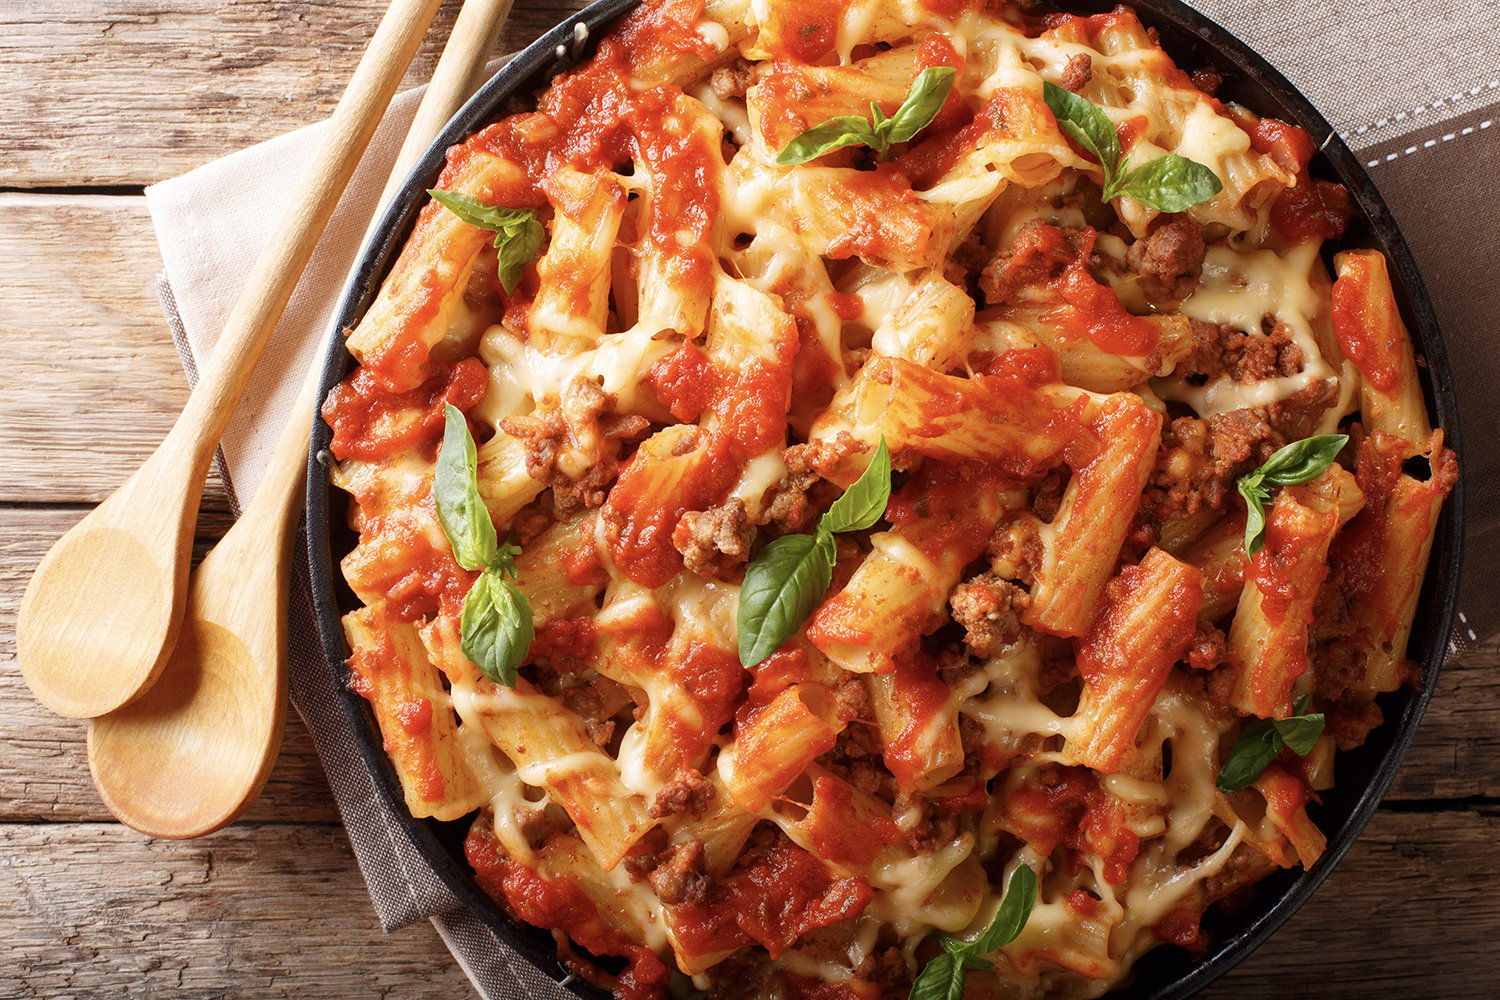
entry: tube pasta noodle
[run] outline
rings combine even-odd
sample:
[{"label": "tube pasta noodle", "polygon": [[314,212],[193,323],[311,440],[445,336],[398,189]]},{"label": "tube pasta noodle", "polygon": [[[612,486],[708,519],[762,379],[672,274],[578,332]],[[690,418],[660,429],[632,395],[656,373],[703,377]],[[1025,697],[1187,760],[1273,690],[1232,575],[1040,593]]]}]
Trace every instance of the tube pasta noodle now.
[{"label": "tube pasta noodle", "polygon": [[[1183,73],[1127,8],[1089,17],[1035,13],[1035,4],[646,0],[523,112],[494,123],[452,150],[437,186],[504,209],[533,211],[547,236],[506,294],[491,234],[430,203],[348,347],[360,364],[323,406],[358,542],[342,566],[361,607],[346,616],[351,684],[370,701],[413,814],[471,824],[466,850],[480,885],[513,916],[555,930],[567,965],[631,1000],[681,995],[682,976],[706,996],[858,999],[904,996],[944,932],[973,938],[994,916],[1009,872],[1028,864],[1040,879],[1039,902],[1019,936],[967,977],[975,996],[1094,998],[1127,981],[1134,961],[1159,942],[1198,947],[1205,908],[1281,868],[1319,864],[1318,793],[1336,780],[1336,750],[1357,746],[1381,720],[1376,696],[1413,679],[1405,649],[1437,520],[1458,468],[1425,411],[1416,358],[1379,253],[1348,249],[1326,273],[1322,246],[1342,235],[1348,196],[1308,171],[1313,145],[1301,131],[1214,98],[1212,75]],[[475,575],[456,564],[432,506],[434,466],[448,402],[466,414],[478,448],[477,488],[500,536],[519,546],[515,583],[529,600],[536,634],[514,689],[496,686],[463,654],[462,607]],[[833,582],[786,645],[750,670],[737,658],[737,606],[747,563],[777,537],[806,532],[866,467],[883,437],[896,471],[882,520],[829,541]],[[1053,118],[1043,83],[1069,89],[1102,111],[1132,166],[1175,153],[1210,168],[1223,189],[1176,215],[1125,196],[1103,202],[1104,169]],[[922,70],[955,67],[954,89],[928,125],[883,160],[849,145],[789,168],[774,162],[788,141],[834,117],[894,114]],[[1290,441],[1342,431],[1351,439],[1332,467],[1266,502],[1265,548],[1249,557],[1237,481]],[[1219,792],[1215,777],[1247,725],[1290,715],[1305,700],[1327,723],[1306,757],[1288,750],[1236,792]]]}]

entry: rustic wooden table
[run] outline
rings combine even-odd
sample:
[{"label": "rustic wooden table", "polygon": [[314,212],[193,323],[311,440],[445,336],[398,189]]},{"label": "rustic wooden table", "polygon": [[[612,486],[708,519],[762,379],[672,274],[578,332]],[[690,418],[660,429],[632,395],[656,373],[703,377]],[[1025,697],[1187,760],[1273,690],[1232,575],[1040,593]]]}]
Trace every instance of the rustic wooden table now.
[{"label": "rustic wooden table", "polygon": [[[294,717],[268,789],[243,821],[216,835],[186,843],[154,840],[113,823],[88,780],[83,723],[57,718],[31,699],[14,666],[15,610],[31,571],[49,545],[150,453],[186,398],[182,372],[150,287],[160,263],[142,193],[143,186],[329,114],[381,11],[380,0],[287,3],[268,0],[86,0],[49,4],[11,0],[0,21],[0,366],[0,968],[0,997],[457,997],[474,993],[432,929],[425,923],[388,936],[380,932],[307,733]],[[1500,709],[1495,651],[1446,674],[1398,784],[1364,836],[1316,898],[1260,951],[1209,992],[1213,997],[1492,997],[1500,896],[1500,736],[1486,724]],[[501,45],[517,49],[575,6],[569,0],[519,0]],[[222,533],[229,518],[223,484],[212,482],[198,532],[205,545]],[[413,84],[430,74],[438,47],[429,41],[410,75]],[[445,30],[457,11],[450,1],[439,19]]]}]

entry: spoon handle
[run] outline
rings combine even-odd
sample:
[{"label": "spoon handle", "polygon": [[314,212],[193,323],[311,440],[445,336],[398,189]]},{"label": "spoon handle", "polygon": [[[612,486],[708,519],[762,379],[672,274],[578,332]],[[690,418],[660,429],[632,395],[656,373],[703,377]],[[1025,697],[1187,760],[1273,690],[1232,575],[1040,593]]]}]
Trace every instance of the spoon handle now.
[{"label": "spoon handle", "polygon": [[332,116],[320,152],[295,189],[289,207],[255,265],[229,317],[209,363],[174,428],[189,432],[179,442],[205,468],[252,371],[343,191],[442,0],[393,0]]},{"label": "spoon handle", "polygon": [[[487,58],[497,42],[514,0],[464,0],[441,56],[423,96],[361,242],[367,244],[378,225],[384,208],[403,183],[413,166],[448,121],[474,91]],[[238,522],[250,521],[258,533],[271,526],[274,518],[283,522],[276,537],[278,544],[295,521],[306,469],[310,419],[315,421],[322,371],[316,362],[307,374],[257,491]],[[326,356],[328,343],[337,334],[331,327],[323,336],[315,356],[319,362]]]}]

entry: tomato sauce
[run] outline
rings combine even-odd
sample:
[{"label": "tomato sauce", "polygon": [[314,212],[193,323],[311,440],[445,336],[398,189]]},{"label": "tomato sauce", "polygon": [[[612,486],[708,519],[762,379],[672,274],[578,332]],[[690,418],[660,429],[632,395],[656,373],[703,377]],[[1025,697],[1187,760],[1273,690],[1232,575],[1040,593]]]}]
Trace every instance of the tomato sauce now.
[{"label": "tomato sauce", "polygon": [[817,856],[834,863],[854,868],[867,868],[884,846],[900,843],[903,838],[899,827],[888,817],[864,815],[855,805],[853,787],[847,782],[831,776],[819,776],[814,782],[814,795],[803,829]]},{"label": "tomato sauce", "polygon": [[711,403],[717,389],[717,371],[705,354],[692,341],[685,341],[677,350],[653,364],[647,373],[646,379],[660,401],[676,420],[685,423],[694,422]]},{"label": "tomato sauce", "polygon": [[1370,385],[1384,395],[1393,396],[1400,388],[1406,341],[1396,317],[1389,314],[1389,299],[1376,291],[1389,281],[1383,267],[1367,255],[1352,253],[1341,258],[1341,272],[1332,289],[1332,318],[1334,330],[1340,346]]},{"label": "tomato sauce", "polygon": [[566,672],[575,672],[575,668],[582,667],[593,654],[597,638],[593,620],[587,617],[551,620],[538,627],[528,652],[528,661],[547,660],[556,669]]},{"label": "tomato sauce", "polygon": [[705,749],[722,727],[732,721],[746,678],[746,673],[736,653],[690,639],[683,648],[675,649],[664,665],[672,679],[696,709],[700,717],[696,719],[684,719],[671,715],[667,727],[680,754],[691,756]]},{"label": "tomato sauce", "polygon": [[322,415],[333,431],[331,450],[336,458],[376,461],[396,455],[416,444],[437,442],[443,434],[445,405],[451,403],[464,412],[476,405],[488,388],[488,372],[478,358],[470,358],[440,369],[418,388],[394,394],[368,365],[359,368],[336,387],[322,405]]},{"label": "tomato sauce", "polygon": [[914,654],[895,657],[893,684],[893,699],[900,705],[904,724],[900,732],[887,738],[883,752],[883,761],[903,790],[911,790],[930,771],[929,752],[926,744],[930,731],[931,720],[943,715],[953,692],[937,673],[935,662],[925,656]]},{"label": "tomato sauce", "polygon": [[808,64],[818,63],[834,51],[839,28],[851,5],[851,0],[802,0],[795,4],[776,4],[768,7],[769,16],[761,31],[760,40],[774,58],[791,60]]},{"label": "tomato sauce", "polygon": [[684,567],[681,555],[672,544],[672,534],[684,512],[707,510],[721,501],[740,473],[731,455],[730,439],[721,433],[692,425],[677,425],[687,430],[667,440],[664,432],[647,441],[621,472],[602,509],[606,539],[613,562],[632,581],[648,588],[661,586]]},{"label": "tomato sauce", "polygon": [[[619,935],[605,925],[593,903],[571,882],[547,878],[505,855],[491,827],[481,822],[472,827],[464,843],[465,854],[482,889],[519,919],[537,926],[560,929],[581,947],[596,955],[619,955],[631,963],[614,983],[618,996],[635,1000],[665,1000],[669,970],[652,951]],[[580,961],[588,978],[606,978],[600,970]]]},{"label": "tomato sauce", "polygon": [[1253,149],[1272,158],[1283,169],[1296,176],[1296,186],[1283,190],[1272,207],[1271,218],[1274,227],[1292,244],[1315,239],[1329,240],[1341,238],[1352,215],[1352,205],[1348,192],[1341,185],[1312,177],[1308,167],[1317,150],[1308,134],[1301,128],[1275,119],[1263,118],[1247,123],[1240,119],[1241,127],[1249,134]]},{"label": "tomato sauce", "polygon": [[[1144,356],[1154,353],[1158,344],[1158,328],[1145,319],[1128,313],[1113,289],[1094,280],[1083,266],[1089,250],[1081,250],[1079,258],[1051,285],[1068,305],[1051,311],[1043,317],[1048,321],[1054,322],[1074,336],[1086,338],[1101,350],[1117,355]],[[1089,230],[1089,249],[1092,245],[1092,230]]]},{"label": "tomato sauce", "polygon": [[[964,59],[947,37],[941,34],[933,34],[924,39],[918,48],[915,70],[917,75],[929,68],[950,67],[961,73],[964,67]],[[957,76],[942,106],[926,130],[934,134],[953,131],[966,125],[972,118],[963,99]]]}]

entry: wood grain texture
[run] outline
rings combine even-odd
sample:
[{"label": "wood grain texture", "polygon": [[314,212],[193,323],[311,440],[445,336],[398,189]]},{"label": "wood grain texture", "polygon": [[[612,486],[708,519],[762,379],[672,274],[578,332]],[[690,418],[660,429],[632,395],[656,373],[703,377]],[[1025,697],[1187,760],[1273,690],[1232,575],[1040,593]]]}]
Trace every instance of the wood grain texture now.
[{"label": "wood grain texture", "polygon": [[[421,924],[382,938],[341,831],[337,827],[241,824],[197,842],[155,841],[111,825],[0,825],[0,939],[13,956],[17,979],[0,986],[0,996],[128,995],[132,996],[345,998],[354,996],[463,997],[474,994],[429,927]],[[1500,823],[1494,812],[1452,811],[1433,816],[1383,812],[1319,894],[1258,952],[1203,995],[1210,1000],[1481,998],[1493,997],[1492,971],[1479,957],[1493,953],[1491,929],[1500,924],[1500,897],[1469,888],[1500,883],[1500,858],[1493,849]]]},{"label": "wood grain texture", "polygon": [[[0,7],[0,121],[27,123],[25,128],[0,130],[0,187],[146,185],[329,115],[386,6],[383,0],[326,0],[317,4],[259,0],[71,0],[67,3],[15,0]],[[514,51],[552,26],[565,12],[585,6],[575,0],[547,4],[523,0],[515,6],[496,51]],[[428,79],[460,4],[447,0],[403,85],[415,85]]]},{"label": "wood grain texture", "polygon": [[[189,395],[179,360],[151,287],[161,262],[143,197],[33,195],[0,193],[0,350],[0,502],[96,502],[108,495],[159,445]],[[226,509],[222,484],[212,474],[204,497],[209,508]]]},{"label": "wood grain texture", "polygon": [[0,996],[176,998],[331,998],[374,997],[457,1000],[475,995],[429,923],[420,923],[388,936],[380,931],[341,827],[240,825],[195,842],[155,841],[115,825],[0,825],[0,953],[7,955]]},{"label": "wood grain texture", "polygon": [[[17,605],[31,571],[51,542],[78,518],[78,510],[0,507],[0,745],[7,749],[0,757],[0,822],[53,821],[99,821],[112,819],[90,781],[85,746],[86,724],[56,716],[36,702],[21,680],[15,664],[14,628]],[[336,822],[338,817],[310,736],[294,712],[290,715],[281,754],[261,797],[248,813],[246,819],[313,823]],[[227,516],[218,513],[199,522],[200,551],[227,528]]]},{"label": "wood grain texture", "polygon": [[1246,962],[1200,996],[1205,1000],[1308,1000],[1327,998],[1361,998],[1365,1000],[1488,1000],[1496,995],[1493,966],[1495,928],[1500,926],[1500,854],[1493,849],[1500,832],[1500,810],[1407,813],[1380,812],[1334,873],[1307,905]]}]

